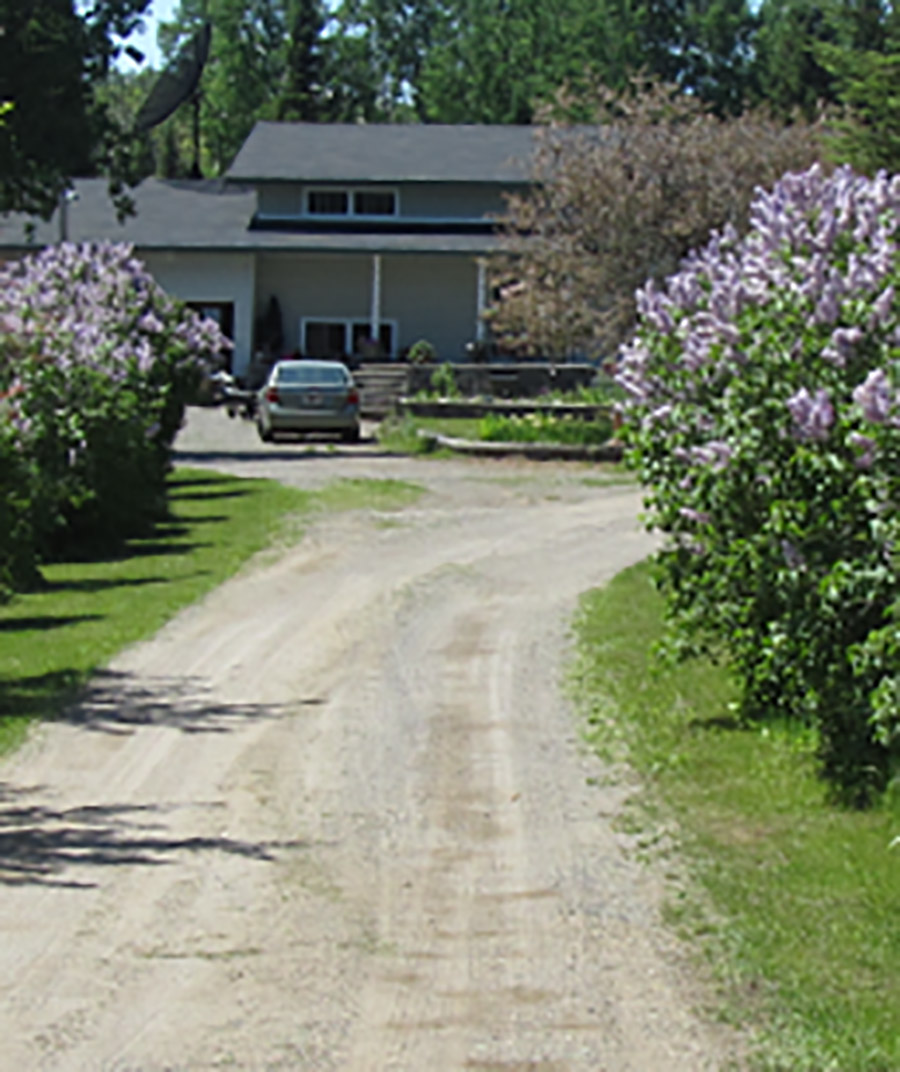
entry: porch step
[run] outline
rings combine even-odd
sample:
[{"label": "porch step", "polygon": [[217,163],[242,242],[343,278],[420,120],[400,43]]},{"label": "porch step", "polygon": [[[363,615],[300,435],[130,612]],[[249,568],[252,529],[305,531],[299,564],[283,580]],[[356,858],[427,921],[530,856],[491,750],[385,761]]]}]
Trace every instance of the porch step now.
[{"label": "porch step", "polygon": [[365,363],[355,370],[353,375],[360,392],[360,409],[362,417],[372,419],[382,419],[394,411],[398,399],[407,393],[408,375],[408,366],[402,363],[380,364]]}]

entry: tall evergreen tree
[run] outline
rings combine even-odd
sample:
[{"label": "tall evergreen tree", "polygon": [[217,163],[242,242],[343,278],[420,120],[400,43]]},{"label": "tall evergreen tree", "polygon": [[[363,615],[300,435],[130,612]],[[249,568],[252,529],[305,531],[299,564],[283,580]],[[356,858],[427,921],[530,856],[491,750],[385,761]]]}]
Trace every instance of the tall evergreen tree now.
[{"label": "tall evergreen tree", "polygon": [[330,72],[330,88],[343,118],[373,120],[426,120],[427,112],[421,90],[422,71],[436,47],[445,42],[460,0],[343,0],[334,8],[333,19],[337,30],[329,36],[336,57]]},{"label": "tall evergreen tree", "polygon": [[842,93],[836,57],[848,57],[859,51],[882,52],[886,46],[889,21],[897,16],[879,0],[763,0],[759,11],[760,27],[755,42],[755,72],[760,96],[785,115],[798,108],[807,115],[812,115],[820,104],[833,104],[839,101]]},{"label": "tall evergreen tree", "polygon": [[423,113],[434,122],[530,123],[538,102],[549,100],[556,88],[581,74],[585,62],[580,31],[582,23],[581,0],[561,0],[553,5],[544,0],[462,0],[449,20],[446,38],[432,48],[423,65],[419,91]]},{"label": "tall evergreen tree", "polygon": [[857,170],[872,175],[881,168],[894,173],[900,171],[900,9],[895,8],[886,12],[877,26],[869,19],[863,25],[866,34],[859,37],[868,45],[852,52],[835,48],[819,50],[821,60],[836,80],[844,113],[833,125],[835,133],[830,145],[833,155],[843,162],[849,162]]},{"label": "tall evergreen tree", "polygon": [[683,89],[692,93],[711,106],[717,115],[737,115],[742,112],[752,94],[753,86],[752,60],[754,39],[757,28],[757,19],[745,0],[694,0],[686,8],[680,29],[681,41],[676,50],[679,61],[677,82]]},{"label": "tall evergreen tree", "polygon": [[326,18],[321,0],[292,0],[287,18],[289,33],[284,64],[283,87],[277,102],[277,118],[283,120],[315,121],[328,117],[325,82],[326,68],[323,37]]}]

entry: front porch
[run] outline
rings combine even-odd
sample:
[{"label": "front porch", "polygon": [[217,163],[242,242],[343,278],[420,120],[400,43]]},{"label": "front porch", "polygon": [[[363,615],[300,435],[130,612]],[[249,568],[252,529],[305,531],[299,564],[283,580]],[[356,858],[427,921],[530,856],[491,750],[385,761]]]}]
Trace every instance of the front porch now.
[{"label": "front porch", "polygon": [[486,261],[468,255],[384,253],[284,253],[259,253],[256,270],[255,293],[257,332],[253,345],[269,358],[280,356],[263,330],[267,311],[274,297],[280,313],[279,350],[304,356],[337,358],[356,364],[364,360],[401,361],[415,342],[424,338],[434,346],[440,361],[464,361],[468,342],[485,340],[487,328],[483,315],[487,304]]}]

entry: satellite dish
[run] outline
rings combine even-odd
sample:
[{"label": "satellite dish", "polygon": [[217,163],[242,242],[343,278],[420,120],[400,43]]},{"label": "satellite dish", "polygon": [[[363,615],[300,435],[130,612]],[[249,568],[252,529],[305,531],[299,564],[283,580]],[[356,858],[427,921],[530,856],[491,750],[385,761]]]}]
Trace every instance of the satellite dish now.
[{"label": "satellite dish", "polygon": [[173,113],[179,105],[195,96],[203,68],[208,57],[211,37],[211,24],[207,21],[187,43],[178,54],[173,64],[163,70],[138,113],[134,123],[136,132],[144,132],[161,123]]}]

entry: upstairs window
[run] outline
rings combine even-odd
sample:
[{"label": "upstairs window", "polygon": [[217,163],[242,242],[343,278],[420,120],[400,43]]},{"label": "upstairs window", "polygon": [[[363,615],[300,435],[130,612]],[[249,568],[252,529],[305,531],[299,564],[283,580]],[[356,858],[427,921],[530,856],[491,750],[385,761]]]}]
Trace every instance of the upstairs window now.
[{"label": "upstairs window", "polygon": [[395,216],[399,207],[396,190],[384,189],[366,189],[319,188],[306,190],[306,211],[308,215],[336,217],[340,216],[371,217]]},{"label": "upstairs window", "polygon": [[353,196],[353,210],[355,215],[368,216],[392,216],[396,214],[396,197],[393,191],[363,190],[356,190]]},{"label": "upstairs window", "polygon": [[347,191],[341,190],[309,190],[307,198],[307,209],[310,214],[317,215],[346,215],[349,211],[349,197]]}]

